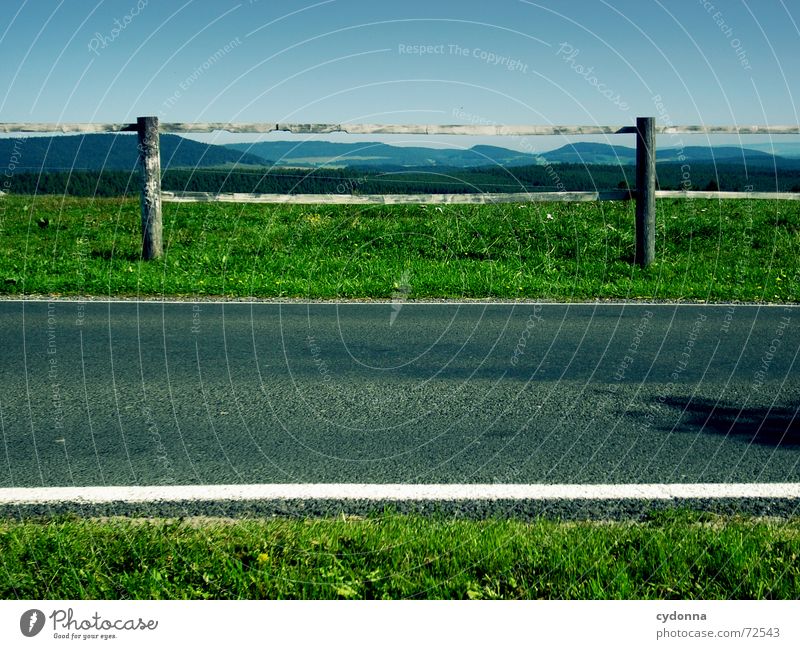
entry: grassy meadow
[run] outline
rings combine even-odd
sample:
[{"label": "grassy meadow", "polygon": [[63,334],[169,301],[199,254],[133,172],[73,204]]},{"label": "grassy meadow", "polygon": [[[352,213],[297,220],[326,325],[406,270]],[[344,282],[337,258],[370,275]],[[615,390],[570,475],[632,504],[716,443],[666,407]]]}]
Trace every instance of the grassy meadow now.
[{"label": "grassy meadow", "polygon": [[57,295],[197,296],[387,299],[405,283],[406,298],[480,298],[564,300],[623,299],[712,301],[797,302],[800,298],[800,202],[740,200],[659,200],[657,208],[657,263],[645,270],[634,266],[634,203],[628,202],[422,206],[341,206],[210,204],[164,204],[165,258],[142,263],[138,200],[8,195],[0,199],[0,294]]}]

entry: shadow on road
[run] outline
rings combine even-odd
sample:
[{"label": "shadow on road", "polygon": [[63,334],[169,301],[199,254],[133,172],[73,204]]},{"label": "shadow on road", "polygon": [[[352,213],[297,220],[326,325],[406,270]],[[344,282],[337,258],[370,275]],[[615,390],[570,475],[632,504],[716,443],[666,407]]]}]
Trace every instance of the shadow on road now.
[{"label": "shadow on road", "polygon": [[673,398],[666,400],[665,404],[679,411],[680,420],[674,430],[685,431],[701,429],[705,432],[742,437],[759,444],[785,447],[800,446],[800,410],[796,407],[754,407],[748,408],[706,400],[689,400]]}]

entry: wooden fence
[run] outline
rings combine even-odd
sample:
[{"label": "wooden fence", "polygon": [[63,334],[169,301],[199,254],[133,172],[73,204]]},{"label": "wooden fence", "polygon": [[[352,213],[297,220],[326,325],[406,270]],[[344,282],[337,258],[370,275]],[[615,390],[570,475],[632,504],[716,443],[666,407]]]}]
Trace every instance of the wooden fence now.
[{"label": "wooden fence", "polygon": [[[0,133],[91,133],[136,132],[138,136],[139,163],[142,172],[141,189],[142,253],[144,260],[163,256],[161,202],[215,202],[367,204],[479,203],[551,201],[572,202],[634,199],[636,203],[636,242],[635,263],[645,267],[655,259],[655,198],[660,197],[687,198],[735,198],[743,196],[737,192],[683,191],[656,191],[656,134],[701,134],[758,135],[800,134],[799,126],[656,126],[654,117],[638,117],[635,126],[435,125],[327,124],[305,123],[159,123],[158,117],[138,117],[136,124],[116,123],[0,123]],[[191,192],[163,192],[161,188],[159,133],[208,133],[216,131],[235,133],[266,133],[280,131],[302,134],[346,133],[351,134],[458,135],[489,136],[617,135],[632,134],[636,135],[636,189],[631,191],[514,193],[486,194],[366,195],[296,194],[289,195]],[[763,192],[747,192],[746,197],[753,199],[800,200],[800,194]]]}]

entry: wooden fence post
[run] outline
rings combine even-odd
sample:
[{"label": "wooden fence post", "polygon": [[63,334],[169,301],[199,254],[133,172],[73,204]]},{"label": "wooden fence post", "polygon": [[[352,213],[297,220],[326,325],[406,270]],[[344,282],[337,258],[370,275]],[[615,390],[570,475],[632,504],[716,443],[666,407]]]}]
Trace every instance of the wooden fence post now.
[{"label": "wooden fence post", "polygon": [[159,117],[137,117],[138,149],[140,170],[142,175],[141,204],[142,246],[142,256],[144,260],[156,259],[163,255],[161,199],[161,182],[159,132]]},{"label": "wooden fence post", "polygon": [[656,150],[655,117],[638,117],[636,124],[636,237],[635,262],[643,267],[647,267],[655,260],[655,201],[656,179]]}]

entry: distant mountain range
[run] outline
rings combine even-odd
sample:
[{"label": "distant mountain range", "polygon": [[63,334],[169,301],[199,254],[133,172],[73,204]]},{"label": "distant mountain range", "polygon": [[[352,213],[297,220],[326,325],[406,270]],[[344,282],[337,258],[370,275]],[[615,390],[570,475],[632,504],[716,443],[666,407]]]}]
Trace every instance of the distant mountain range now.
[{"label": "distant mountain range", "polygon": [[[800,162],[753,149],[733,146],[703,147],[699,146],[688,146],[681,148],[671,147],[657,150],[657,162],[737,164],[745,164],[749,166],[783,165],[800,166]],[[567,145],[556,150],[542,154],[543,158],[552,163],[603,164],[616,165],[636,165],[636,148],[620,146],[613,146],[601,143],[579,143]]]},{"label": "distant mountain range", "polygon": [[[210,145],[166,133],[160,137],[162,168],[230,167],[239,166],[319,168],[324,167],[355,167],[378,171],[437,167],[458,169],[501,166],[508,167],[566,163],[596,165],[635,165],[635,148],[601,143],[579,142],[539,154],[531,154],[491,145],[477,145],[467,149],[456,149],[395,146],[378,142],[340,143],[320,141],[289,142],[283,141]],[[28,137],[21,141],[9,138],[0,139],[0,160],[11,160],[15,146],[18,150],[16,168],[20,171],[87,169],[133,170],[137,161],[136,136],[131,134],[91,134],[83,136]],[[753,167],[800,168],[800,144],[780,143],[773,147],[783,155],[771,155],[771,144],[761,144],[746,148],[734,146],[669,148],[658,149],[658,162],[709,163]]]},{"label": "distant mountain range", "polygon": [[[433,167],[468,168],[492,166],[523,166],[535,164],[577,163],[582,164],[635,165],[636,148],[599,143],[579,142],[539,154],[531,154],[496,146],[477,145],[467,149],[439,149],[420,147],[399,147],[377,142],[339,143],[314,141],[298,142],[276,141],[270,142],[229,144],[229,148],[277,161],[277,165],[303,167],[354,167],[392,169],[414,167]],[[672,148],[658,149],[657,156],[659,162],[738,164],[800,168],[800,159],[773,155],[761,150],[731,146],[708,147],[688,146],[682,149]],[[800,157],[800,144],[793,149]]]},{"label": "distant mountain range", "polygon": [[[0,160],[5,161],[15,158],[16,171],[38,171],[42,169],[47,171],[90,170],[131,170],[136,167],[138,154],[136,134],[99,134],[25,137],[20,140],[8,138],[0,138]],[[161,159],[162,169],[181,167],[217,167],[236,164],[265,166],[272,163],[254,155],[245,154],[223,146],[209,145],[170,134],[160,136]]]}]

